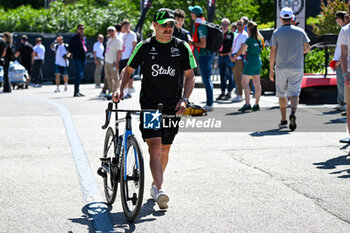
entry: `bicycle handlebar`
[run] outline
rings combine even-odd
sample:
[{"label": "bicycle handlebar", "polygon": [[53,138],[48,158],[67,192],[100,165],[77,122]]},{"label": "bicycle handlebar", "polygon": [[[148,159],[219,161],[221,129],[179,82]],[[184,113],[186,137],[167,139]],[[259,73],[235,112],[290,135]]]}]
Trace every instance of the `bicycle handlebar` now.
[{"label": "bicycle handlebar", "polygon": [[161,103],[158,104],[157,109],[150,109],[132,110],[118,109],[117,105],[119,102],[119,101],[115,103],[115,108],[117,109],[113,109],[113,102],[109,102],[108,105],[107,109],[105,110],[106,116],[104,126],[103,124],[102,129],[106,129],[108,126],[110,122],[110,117],[112,112],[126,112],[130,114],[139,113],[141,113],[147,111],[159,111],[161,114],[163,110],[163,104]]}]

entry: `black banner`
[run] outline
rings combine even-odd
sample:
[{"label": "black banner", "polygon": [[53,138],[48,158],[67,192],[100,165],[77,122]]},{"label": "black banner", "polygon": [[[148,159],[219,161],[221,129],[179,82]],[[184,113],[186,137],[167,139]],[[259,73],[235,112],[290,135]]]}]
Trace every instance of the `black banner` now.
[{"label": "black banner", "polygon": [[209,22],[213,22],[214,20],[215,14],[215,10],[216,0],[208,0],[208,17],[207,21]]},{"label": "black banner", "polygon": [[146,16],[146,15],[152,4],[153,0],[146,0],[145,2],[144,0],[143,6],[142,13],[140,18],[134,30],[137,35],[138,41],[142,40],[141,39],[142,30],[143,26]]}]

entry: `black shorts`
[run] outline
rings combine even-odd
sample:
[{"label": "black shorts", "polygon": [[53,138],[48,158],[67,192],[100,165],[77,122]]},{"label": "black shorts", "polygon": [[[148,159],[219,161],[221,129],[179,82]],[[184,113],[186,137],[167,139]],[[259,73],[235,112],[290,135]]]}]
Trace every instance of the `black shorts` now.
[{"label": "black shorts", "polygon": [[161,137],[162,143],[162,144],[167,145],[172,144],[175,137],[178,132],[179,126],[179,122],[181,118],[182,117],[176,117],[175,115],[176,111],[168,111],[163,113],[163,115],[160,127],[162,128],[158,129],[145,129],[144,127],[144,123],[143,114],[140,114],[140,124],[139,128],[142,134],[142,137],[144,141],[145,141],[150,138]]},{"label": "black shorts", "polygon": [[[129,59],[123,59],[125,60],[120,60],[119,65],[119,73],[121,73],[122,69],[124,69],[127,65]],[[133,78],[133,74],[129,77],[132,78]]]},{"label": "black shorts", "polygon": [[27,71],[29,76],[30,75],[31,75],[32,68],[32,64],[30,63],[21,63],[21,64]]}]

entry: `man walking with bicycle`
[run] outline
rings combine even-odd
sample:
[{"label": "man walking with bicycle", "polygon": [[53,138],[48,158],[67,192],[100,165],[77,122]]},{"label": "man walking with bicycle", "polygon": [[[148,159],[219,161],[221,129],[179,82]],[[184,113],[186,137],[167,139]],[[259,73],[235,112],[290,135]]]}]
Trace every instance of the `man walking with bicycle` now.
[{"label": "man walking with bicycle", "polygon": [[[130,58],[126,67],[123,71],[121,87],[112,95],[113,102],[120,100],[125,96],[123,91],[135,69],[140,65],[143,74],[143,78],[140,96],[140,104],[142,109],[157,109],[158,102],[164,104],[163,114],[169,117],[182,115],[186,109],[186,105],[193,89],[194,85],[194,76],[193,69],[196,65],[191,49],[187,43],[172,36],[175,25],[174,11],[166,8],[162,8],[155,12],[153,24],[156,33],[155,37],[149,38],[137,44]],[[173,141],[178,131],[178,124],[170,124],[172,127],[165,127],[165,124],[161,125],[160,129],[148,129],[144,127],[144,121],[142,113],[141,118],[140,128],[142,135],[148,146],[150,155],[150,168],[152,173],[153,179],[151,190],[151,196],[157,203],[160,209],[167,209],[168,205],[169,197],[162,187],[163,183],[163,177],[168,161],[169,152]],[[179,117],[165,119],[163,115],[163,121],[172,121],[175,123],[179,121]],[[185,76],[185,82],[182,81]]]}]

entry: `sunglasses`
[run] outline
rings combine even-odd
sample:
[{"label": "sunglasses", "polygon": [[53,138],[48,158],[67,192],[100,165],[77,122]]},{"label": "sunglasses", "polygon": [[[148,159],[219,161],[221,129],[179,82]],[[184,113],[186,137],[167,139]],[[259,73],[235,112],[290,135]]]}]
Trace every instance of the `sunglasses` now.
[{"label": "sunglasses", "polygon": [[78,30],[85,30],[85,28],[78,28]]},{"label": "sunglasses", "polygon": [[237,26],[243,26],[243,24],[237,24]]},{"label": "sunglasses", "polygon": [[159,25],[163,28],[165,28],[169,26],[170,28],[174,28],[175,26],[175,22],[169,22],[167,23],[161,24]]},{"label": "sunglasses", "polygon": [[229,24],[223,23],[220,25],[225,26],[229,26]]},{"label": "sunglasses", "polygon": [[114,32],[114,30],[109,30],[106,32]]}]

